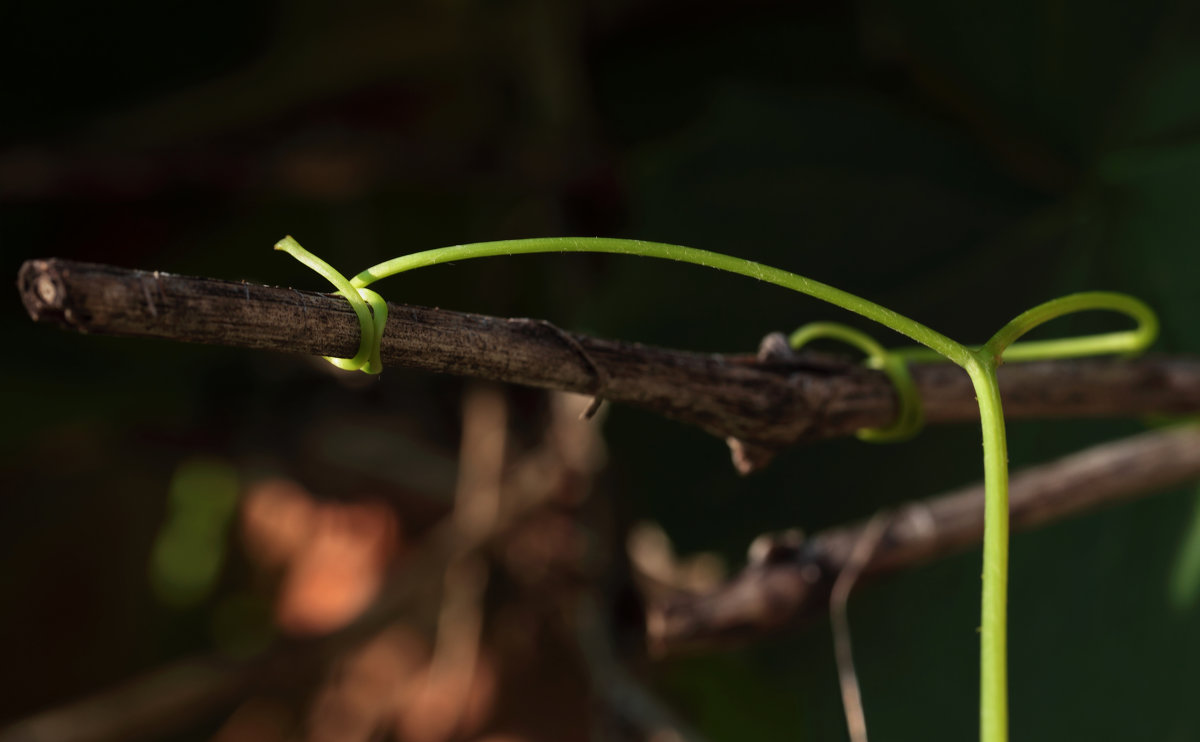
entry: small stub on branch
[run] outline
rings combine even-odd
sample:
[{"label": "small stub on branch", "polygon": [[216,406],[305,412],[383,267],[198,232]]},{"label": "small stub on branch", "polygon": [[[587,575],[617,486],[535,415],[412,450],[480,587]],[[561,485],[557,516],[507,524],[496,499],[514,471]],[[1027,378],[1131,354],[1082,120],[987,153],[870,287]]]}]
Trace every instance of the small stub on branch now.
[{"label": "small stub on branch", "polygon": [[[732,464],[741,476],[745,476],[767,467],[779,452],[778,447],[753,442],[734,437],[727,437],[726,442],[730,450]],[[786,361],[794,358],[795,354],[790,347],[786,336],[780,332],[772,332],[763,337],[756,354],[757,360],[761,362]]]}]

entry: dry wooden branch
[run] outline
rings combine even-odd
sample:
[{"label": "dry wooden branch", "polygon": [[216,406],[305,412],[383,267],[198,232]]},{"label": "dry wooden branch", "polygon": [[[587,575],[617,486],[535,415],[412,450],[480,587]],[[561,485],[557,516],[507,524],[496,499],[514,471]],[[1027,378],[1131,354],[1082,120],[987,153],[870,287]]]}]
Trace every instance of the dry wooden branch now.
[{"label": "dry wooden branch", "polygon": [[[764,356],[705,354],[664,349],[570,333],[540,320],[509,319],[392,304],[381,347],[384,363],[532,386],[591,394],[652,411],[739,443],[748,471],[773,451],[799,442],[851,434],[862,428],[887,426],[896,414],[896,400],[887,377],[852,362],[820,355]],[[17,281],[30,317],[84,333],[163,338],[179,341],[346,357],[358,350],[359,328],[354,314],[341,296],[51,259],[26,261]],[[1192,358],[1152,358],[1129,362],[1109,359],[1017,364],[1001,368],[1000,383],[1008,418],[1141,415],[1151,413],[1185,413],[1200,410],[1200,360]],[[912,370],[930,424],[966,421],[978,417],[973,392],[965,373],[949,364],[918,364]]]},{"label": "dry wooden branch", "polygon": [[[723,586],[705,595],[675,595],[650,606],[646,630],[652,650],[660,654],[757,638],[817,614],[826,606],[834,583],[847,564],[867,525],[860,524],[825,531],[808,540],[764,538],[752,548],[752,564]],[[1018,473],[1011,479],[1011,524],[1014,529],[1030,529],[1120,501],[1145,495],[1200,478],[1200,426],[1188,425],[1105,444]],[[861,573],[864,579],[910,568],[979,544],[982,536],[984,489],[979,485],[942,496],[909,504],[888,515],[883,533]]]}]

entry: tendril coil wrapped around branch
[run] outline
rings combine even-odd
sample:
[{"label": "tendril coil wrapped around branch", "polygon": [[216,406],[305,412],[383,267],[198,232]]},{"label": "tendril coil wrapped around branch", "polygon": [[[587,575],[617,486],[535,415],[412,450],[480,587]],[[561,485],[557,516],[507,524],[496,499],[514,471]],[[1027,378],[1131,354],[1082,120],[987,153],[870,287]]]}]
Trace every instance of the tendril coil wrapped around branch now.
[{"label": "tendril coil wrapped around branch", "polygon": [[794,331],[789,338],[789,344],[793,350],[798,350],[811,341],[825,338],[839,340],[855,347],[867,355],[866,366],[882,371],[889,377],[897,394],[898,412],[895,422],[886,428],[860,430],[857,435],[861,440],[873,442],[897,442],[909,439],[918,434],[924,423],[924,416],[920,398],[907,366],[907,362],[901,353],[889,351],[869,336],[851,327],[835,323],[810,323]]},{"label": "tendril coil wrapped around branch", "polygon": [[357,316],[361,329],[360,348],[354,357],[349,359],[325,357],[330,363],[344,370],[360,370],[369,374],[379,374],[382,370],[382,362],[380,358],[380,345],[387,318],[387,303],[376,291],[361,287],[356,287],[338,271],[326,262],[303,248],[292,237],[288,236],[275,245],[275,249],[284,251],[331,282],[342,296],[346,298]]}]

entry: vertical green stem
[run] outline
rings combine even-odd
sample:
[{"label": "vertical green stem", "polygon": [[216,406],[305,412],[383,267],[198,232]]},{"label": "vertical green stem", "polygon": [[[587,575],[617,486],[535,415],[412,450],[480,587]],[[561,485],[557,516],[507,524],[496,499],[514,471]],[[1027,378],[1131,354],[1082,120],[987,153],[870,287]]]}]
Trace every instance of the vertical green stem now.
[{"label": "vertical green stem", "polygon": [[1006,635],[1009,531],[1009,496],[1006,433],[996,373],[996,361],[982,353],[976,353],[974,359],[965,366],[975,390],[980,410],[983,442],[986,496],[983,550],[983,582],[980,636],[981,645],[980,686],[980,742],[1005,742],[1008,738]]}]

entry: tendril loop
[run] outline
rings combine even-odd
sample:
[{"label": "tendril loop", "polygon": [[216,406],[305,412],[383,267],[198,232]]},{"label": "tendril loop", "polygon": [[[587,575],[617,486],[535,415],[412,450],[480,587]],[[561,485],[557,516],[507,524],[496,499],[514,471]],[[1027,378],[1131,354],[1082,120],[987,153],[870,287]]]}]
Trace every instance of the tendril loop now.
[{"label": "tendril loop", "polygon": [[857,436],[861,440],[873,442],[897,442],[910,439],[920,431],[924,423],[924,415],[920,397],[907,366],[905,358],[899,353],[889,351],[865,333],[840,323],[819,322],[807,324],[793,332],[789,339],[789,344],[794,351],[817,339],[834,339],[847,343],[866,354],[866,365],[870,368],[883,371],[891,381],[897,397],[898,410],[896,418],[892,424],[884,428],[869,428],[858,431]]},{"label": "tendril loop", "polygon": [[360,370],[369,374],[381,373],[380,345],[387,318],[387,304],[381,295],[371,289],[356,287],[338,271],[324,261],[303,248],[292,237],[288,236],[275,244],[275,249],[286,252],[328,280],[350,304],[360,322],[361,336],[359,350],[353,358],[324,357],[332,364],[344,370]]},{"label": "tendril loop", "polygon": [[[997,361],[1032,361],[1115,353],[1128,356],[1137,354],[1149,347],[1157,337],[1159,326],[1157,317],[1152,309],[1143,302],[1129,295],[1110,292],[1080,292],[1055,299],[1034,307],[1022,313],[1001,328],[979,351]],[[1069,314],[1096,310],[1106,310],[1125,314],[1137,323],[1136,329],[1131,330],[1069,338],[1015,343],[1018,339],[1033,329],[1049,321]]]}]

